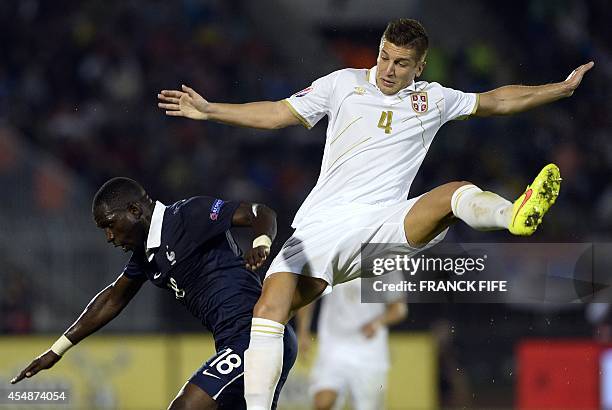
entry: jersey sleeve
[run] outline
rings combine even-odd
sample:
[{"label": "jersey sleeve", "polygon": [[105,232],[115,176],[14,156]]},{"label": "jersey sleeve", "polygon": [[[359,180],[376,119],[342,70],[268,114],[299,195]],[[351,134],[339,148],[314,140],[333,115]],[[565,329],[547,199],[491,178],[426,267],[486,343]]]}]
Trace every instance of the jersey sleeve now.
[{"label": "jersey sleeve", "polygon": [[186,232],[195,243],[203,243],[216,236],[224,233],[231,228],[233,215],[241,203],[233,201],[227,202],[217,198],[202,196],[198,196],[189,199],[180,203],[173,212],[180,212]]},{"label": "jersey sleeve", "polygon": [[465,119],[474,114],[478,106],[478,94],[472,93],[467,93],[457,90],[445,87],[441,87],[444,101],[443,123],[457,119]]},{"label": "jersey sleeve", "polygon": [[315,80],[310,86],[294,94],[283,101],[306,128],[311,129],[324,115],[331,113],[332,97],[336,79],[338,72],[335,72]]},{"label": "jersey sleeve", "polygon": [[146,279],[145,269],[140,261],[141,257],[133,253],[125,267],[122,273],[125,276],[130,279]]}]

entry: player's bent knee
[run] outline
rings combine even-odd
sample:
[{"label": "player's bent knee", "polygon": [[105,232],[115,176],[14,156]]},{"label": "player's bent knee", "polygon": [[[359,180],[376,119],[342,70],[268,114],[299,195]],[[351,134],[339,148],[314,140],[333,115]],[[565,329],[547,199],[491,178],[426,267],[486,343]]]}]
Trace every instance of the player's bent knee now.
[{"label": "player's bent knee", "polygon": [[468,185],[472,185],[472,183],[468,181],[454,181],[443,185],[439,187],[442,191],[442,195],[436,196],[439,200],[439,206],[444,209],[446,213],[450,215],[452,213],[451,204],[451,200],[453,195],[457,190],[463,186]]},{"label": "player's bent knee", "polygon": [[446,189],[445,190],[450,193],[450,196],[458,189],[463,186],[468,185],[472,185],[472,183],[468,181],[453,181],[443,185]]},{"label": "player's bent knee", "polygon": [[261,318],[275,321],[279,323],[286,323],[289,319],[290,303],[282,303],[282,301],[274,300],[268,300],[269,298],[262,296],[256,304],[253,310],[253,317]]}]

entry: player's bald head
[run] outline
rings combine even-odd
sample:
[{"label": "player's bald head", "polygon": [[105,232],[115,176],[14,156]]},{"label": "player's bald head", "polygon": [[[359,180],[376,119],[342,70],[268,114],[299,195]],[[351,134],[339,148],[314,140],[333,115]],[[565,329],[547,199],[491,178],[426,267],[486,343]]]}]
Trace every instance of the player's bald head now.
[{"label": "player's bald head", "polygon": [[428,46],[428,36],[422,24],[418,20],[404,18],[400,18],[389,22],[383,34],[381,41],[381,49],[384,41],[387,41],[395,45],[409,49],[414,49],[418,58],[423,58],[427,52]]},{"label": "player's bald head", "polygon": [[128,204],[138,203],[151,202],[144,188],[137,182],[129,178],[123,177],[115,177],[104,183],[95,194],[92,205],[92,211],[95,215],[97,210],[104,206],[110,209],[114,209],[127,208]]}]

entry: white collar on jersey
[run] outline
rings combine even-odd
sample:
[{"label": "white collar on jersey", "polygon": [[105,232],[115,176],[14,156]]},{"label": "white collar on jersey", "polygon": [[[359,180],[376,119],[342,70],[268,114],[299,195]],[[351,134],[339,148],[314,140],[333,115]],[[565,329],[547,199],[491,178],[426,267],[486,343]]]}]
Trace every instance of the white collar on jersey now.
[{"label": "white collar on jersey", "polygon": [[[376,89],[380,91],[379,87],[377,86],[376,81],[377,66],[375,66],[368,70],[368,79],[369,83],[370,83],[376,87]],[[399,91],[396,95],[401,94],[403,94],[407,92],[412,92],[416,91],[416,83],[414,80],[409,86]]]},{"label": "white collar on jersey", "polygon": [[146,252],[147,258],[150,262],[153,258],[154,254],[155,253],[150,251],[157,248],[161,245],[161,234],[164,215],[165,209],[165,205],[158,201],[156,201],[152,216],[149,230],[146,242]]}]

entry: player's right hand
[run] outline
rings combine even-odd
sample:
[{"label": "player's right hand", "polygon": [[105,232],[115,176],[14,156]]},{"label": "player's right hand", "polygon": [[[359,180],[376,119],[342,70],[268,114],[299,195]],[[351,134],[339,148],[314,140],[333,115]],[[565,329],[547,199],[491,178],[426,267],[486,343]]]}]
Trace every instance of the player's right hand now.
[{"label": "player's right hand", "polygon": [[15,377],[11,380],[11,384],[15,384],[25,378],[29,378],[33,376],[42,370],[50,368],[56,364],[61,358],[61,357],[49,349],[45,352],[32,361],[30,365],[23,370]]},{"label": "player's right hand", "polygon": [[174,90],[163,90],[157,95],[159,100],[158,107],[166,110],[165,114],[169,116],[179,116],[197,120],[204,120],[208,119],[208,111],[210,103],[190,87],[182,85],[182,91]]},{"label": "player's right hand", "polygon": [[245,252],[244,257],[246,264],[247,269],[254,271],[258,269],[263,265],[270,253],[270,248],[266,246],[259,246],[249,250]]}]

